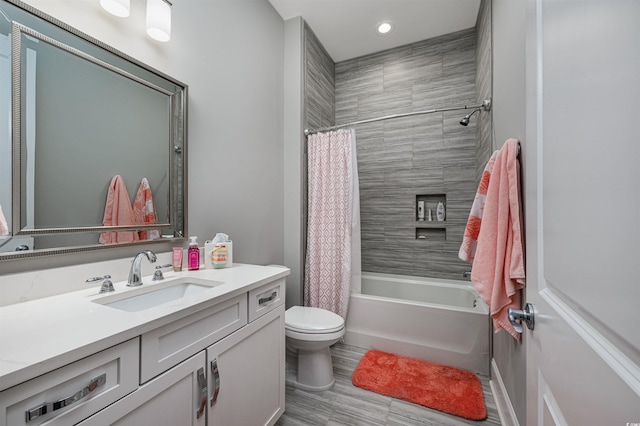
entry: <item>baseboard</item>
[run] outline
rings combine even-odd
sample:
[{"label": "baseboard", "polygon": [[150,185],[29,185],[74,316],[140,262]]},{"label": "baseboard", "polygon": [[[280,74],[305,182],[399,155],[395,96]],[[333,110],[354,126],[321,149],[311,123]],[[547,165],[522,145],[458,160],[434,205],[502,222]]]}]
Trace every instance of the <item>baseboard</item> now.
[{"label": "baseboard", "polygon": [[519,423],[516,414],[505,387],[498,368],[494,358],[491,362],[491,376],[490,385],[496,404],[501,423],[504,426],[519,426]]}]

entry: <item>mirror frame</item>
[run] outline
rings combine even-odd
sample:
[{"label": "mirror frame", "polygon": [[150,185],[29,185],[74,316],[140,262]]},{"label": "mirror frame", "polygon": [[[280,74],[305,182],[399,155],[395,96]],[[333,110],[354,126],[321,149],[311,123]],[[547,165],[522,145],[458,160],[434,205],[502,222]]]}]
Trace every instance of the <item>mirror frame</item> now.
[{"label": "mirror frame", "polygon": [[[57,234],[84,233],[97,233],[101,232],[172,229],[172,237],[126,243],[86,245],[0,253],[0,262],[12,260],[101,250],[152,244],[184,242],[187,231],[187,145],[188,89],[187,85],[151,67],[43,12],[18,0],[4,0],[7,2],[35,16],[120,58],[145,71],[169,82],[179,88],[176,92],[172,92],[118,67],[65,44],[18,22],[11,21],[11,87],[12,98],[11,102],[12,186],[12,236],[49,236]],[[168,212],[169,222],[147,225],[117,226],[90,226],[23,229],[22,206],[23,196],[22,191],[21,148],[22,144],[21,113],[22,106],[20,76],[21,70],[20,58],[21,54],[20,41],[22,34],[26,34],[136,82],[168,96],[171,107],[170,140],[169,147],[171,160],[169,166],[169,199],[171,207]],[[179,112],[180,118],[174,119],[175,110]]]}]

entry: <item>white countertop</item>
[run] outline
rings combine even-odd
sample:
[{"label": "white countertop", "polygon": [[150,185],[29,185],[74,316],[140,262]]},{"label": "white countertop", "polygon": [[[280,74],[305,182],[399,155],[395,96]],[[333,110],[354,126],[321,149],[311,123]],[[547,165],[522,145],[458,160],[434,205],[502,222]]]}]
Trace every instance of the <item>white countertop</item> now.
[{"label": "white countertop", "polygon": [[[135,290],[126,286],[125,282],[115,282],[116,293],[98,294],[97,286],[88,289],[6,306],[0,308],[0,391],[132,338],[269,282],[289,275],[290,269],[283,267],[234,264],[233,268],[219,269],[201,269],[197,271],[165,272],[165,282],[180,277],[189,277],[223,282],[225,283],[184,299],[178,303],[168,303],[138,312],[127,312],[91,301],[112,294]],[[143,280],[143,286],[153,286],[152,277],[147,275]]]}]

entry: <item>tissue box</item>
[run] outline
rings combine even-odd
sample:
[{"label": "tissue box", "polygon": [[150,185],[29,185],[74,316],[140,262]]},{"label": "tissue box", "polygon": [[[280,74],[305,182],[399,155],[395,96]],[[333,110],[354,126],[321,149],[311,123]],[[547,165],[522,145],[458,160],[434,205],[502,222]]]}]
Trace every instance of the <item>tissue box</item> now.
[{"label": "tissue box", "polygon": [[[230,241],[219,243],[214,243],[210,241],[205,241],[204,260],[204,265],[205,269],[218,268],[227,268],[232,267],[233,261],[233,248],[232,241]],[[226,248],[226,262],[222,266],[217,256],[214,260],[214,250],[220,248]]]}]

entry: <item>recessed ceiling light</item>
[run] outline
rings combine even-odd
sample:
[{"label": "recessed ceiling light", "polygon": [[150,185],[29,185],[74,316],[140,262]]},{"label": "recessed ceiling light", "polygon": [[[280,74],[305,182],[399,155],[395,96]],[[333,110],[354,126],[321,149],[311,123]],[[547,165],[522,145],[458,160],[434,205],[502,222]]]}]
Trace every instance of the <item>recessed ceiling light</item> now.
[{"label": "recessed ceiling light", "polygon": [[389,33],[392,29],[392,27],[391,23],[387,22],[381,22],[377,27],[377,32],[380,34],[385,34]]}]

